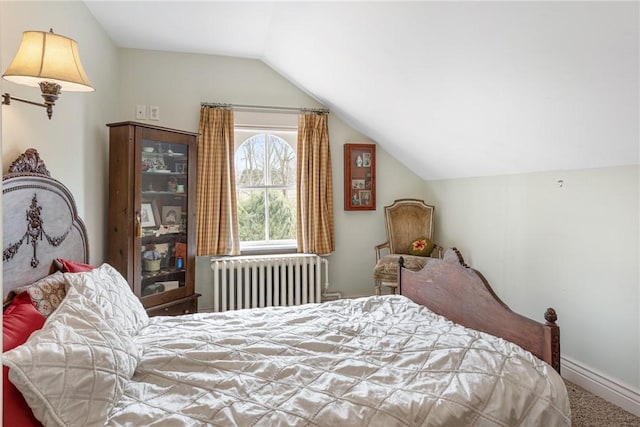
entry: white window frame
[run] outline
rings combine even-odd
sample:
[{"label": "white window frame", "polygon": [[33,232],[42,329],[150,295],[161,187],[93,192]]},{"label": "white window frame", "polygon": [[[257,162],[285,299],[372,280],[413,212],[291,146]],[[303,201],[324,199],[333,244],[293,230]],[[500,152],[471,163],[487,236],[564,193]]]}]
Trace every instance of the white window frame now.
[{"label": "white window frame", "polygon": [[[243,143],[252,137],[259,134],[274,135],[288,143],[296,153],[298,126],[284,125],[262,125],[239,124],[237,118],[234,128],[234,141],[235,145],[234,160],[238,149]],[[295,252],[297,249],[297,239],[279,240],[267,240],[258,241],[240,241],[240,247],[242,254],[263,252],[278,253]],[[266,180],[265,185],[240,187],[236,181],[236,192],[241,188],[252,189],[264,189],[267,193],[269,189],[288,188],[295,190],[297,184],[284,186],[280,185],[267,185]],[[265,224],[269,224],[269,220],[268,197],[265,197]],[[265,143],[269,140],[265,138]],[[268,169],[265,173],[269,174]]]}]

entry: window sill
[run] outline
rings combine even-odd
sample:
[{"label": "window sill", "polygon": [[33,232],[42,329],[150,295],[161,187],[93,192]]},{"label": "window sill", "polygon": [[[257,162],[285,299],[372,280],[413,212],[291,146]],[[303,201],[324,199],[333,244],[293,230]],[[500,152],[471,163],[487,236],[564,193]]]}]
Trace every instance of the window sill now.
[{"label": "window sill", "polygon": [[256,246],[241,248],[241,255],[254,255],[277,254],[288,254],[297,253],[297,246],[283,246]]}]

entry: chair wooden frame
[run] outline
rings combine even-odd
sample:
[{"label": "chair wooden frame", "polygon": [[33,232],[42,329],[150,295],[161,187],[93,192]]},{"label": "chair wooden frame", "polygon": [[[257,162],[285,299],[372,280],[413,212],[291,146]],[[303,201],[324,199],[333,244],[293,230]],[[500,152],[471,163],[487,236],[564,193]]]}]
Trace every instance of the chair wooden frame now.
[{"label": "chair wooden frame", "polygon": [[[387,235],[387,241],[375,246],[376,264],[382,259],[384,249],[388,254],[399,255],[408,255],[411,242],[420,237],[425,237],[433,240],[435,207],[427,204],[422,200],[410,198],[397,199],[390,205],[384,207],[385,223]],[[376,294],[380,294],[382,285],[390,287],[394,293],[397,286],[397,281],[385,281],[375,277],[376,283]],[[441,246],[436,245],[434,252],[438,258],[442,258],[443,251]]]}]

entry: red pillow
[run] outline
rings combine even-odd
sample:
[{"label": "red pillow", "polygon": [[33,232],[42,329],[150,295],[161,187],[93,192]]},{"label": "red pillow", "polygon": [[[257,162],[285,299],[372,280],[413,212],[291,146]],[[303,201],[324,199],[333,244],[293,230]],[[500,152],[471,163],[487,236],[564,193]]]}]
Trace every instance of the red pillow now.
[{"label": "red pillow", "polygon": [[[24,343],[33,332],[43,327],[46,318],[36,310],[28,293],[22,292],[14,298],[10,306],[3,313],[3,352],[10,350]],[[14,426],[41,426],[41,424],[34,416],[19,390],[8,379],[9,368],[3,365],[3,419],[2,423],[3,427]]]},{"label": "red pillow", "polygon": [[55,260],[60,264],[59,269],[63,272],[74,273],[91,271],[96,267],[86,264],[59,258]]}]

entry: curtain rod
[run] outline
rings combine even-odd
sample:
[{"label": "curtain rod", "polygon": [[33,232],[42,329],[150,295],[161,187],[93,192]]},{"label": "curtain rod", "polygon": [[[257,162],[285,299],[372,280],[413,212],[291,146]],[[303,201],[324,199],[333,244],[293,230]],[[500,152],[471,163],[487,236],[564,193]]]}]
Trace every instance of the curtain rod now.
[{"label": "curtain rod", "polygon": [[328,113],[331,111],[328,109],[309,108],[295,107],[287,107],[269,106],[247,105],[237,104],[215,103],[202,102],[200,107],[223,108],[227,108],[248,111],[270,111],[293,112],[304,112],[320,114]]}]

